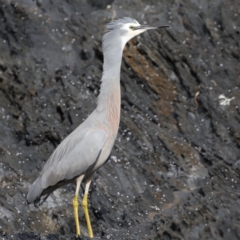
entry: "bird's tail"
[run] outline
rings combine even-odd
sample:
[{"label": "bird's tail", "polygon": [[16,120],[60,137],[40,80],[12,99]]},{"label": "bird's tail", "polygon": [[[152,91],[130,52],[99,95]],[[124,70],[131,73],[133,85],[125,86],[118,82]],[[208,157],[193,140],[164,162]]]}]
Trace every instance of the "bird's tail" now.
[{"label": "bird's tail", "polygon": [[41,184],[41,180],[38,178],[32,185],[27,195],[27,197],[26,199],[28,204],[34,203],[35,207],[37,207],[44,203],[48,197],[49,195],[49,194],[42,196],[43,190],[44,190]]}]

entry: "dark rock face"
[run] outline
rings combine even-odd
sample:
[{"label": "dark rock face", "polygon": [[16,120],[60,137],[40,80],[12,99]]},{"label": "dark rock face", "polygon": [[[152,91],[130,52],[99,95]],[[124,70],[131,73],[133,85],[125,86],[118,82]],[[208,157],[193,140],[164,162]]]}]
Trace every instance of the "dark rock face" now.
[{"label": "dark rock face", "polygon": [[[122,66],[121,82],[122,92],[122,105],[120,129],[110,160],[95,174],[90,195],[90,214],[96,238],[109,239],[240,239],[240,186],[239,182],[240,164],[240,18],[239,0],[191,1],[139,1],[100,1],[61,1],[1,0],[0,5],[0,181],[1,186],[0,199],[0,239],[74,239],[75,229],[71,202],[75,191],[75,185],[71,184],[55,191],[39,209],[27,204],[25,200],[28,189],[57,145],[88,116],[95,107],[96,98],[99,92],[102,64],[101,36],[104,30],[104,25],[114,18],[129,16],[150,24],[171,24],[171,28],[167,30],[150,31],[131,41],[125,48]],[[87,231],[82,209],[80,208],[82,239],[87,239]]]}]

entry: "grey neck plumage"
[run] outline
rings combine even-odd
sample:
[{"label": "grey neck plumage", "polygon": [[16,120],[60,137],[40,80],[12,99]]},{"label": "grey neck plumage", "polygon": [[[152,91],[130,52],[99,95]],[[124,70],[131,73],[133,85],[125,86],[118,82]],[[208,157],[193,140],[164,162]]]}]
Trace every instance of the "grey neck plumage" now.
[{"label": "grey neck plumage", "polygon": [[100,110],[104,110],[104,109],[109,103],[105,101],[109,101],[110,97],[110,96],[113,92],[117,93],[120,88],[120,73],[122,58],[122,54],[124,46],[122,42],[121,43],[121,38],[115,35],[111,32],[104,34],[103,41],[103,50],[104,60],[103,69],[103,73],[101,81],[101,86],[100,93],[98,97],[97,109]]}]

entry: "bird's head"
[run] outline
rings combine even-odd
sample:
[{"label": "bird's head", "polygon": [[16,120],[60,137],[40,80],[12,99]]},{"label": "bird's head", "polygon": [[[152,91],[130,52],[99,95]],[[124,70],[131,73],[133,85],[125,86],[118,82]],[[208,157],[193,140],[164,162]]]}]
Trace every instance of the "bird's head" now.
[{"label": "bird's head", "polygon": [[146,25],[142,25],[140,24],[134,19],[128,17],[124,17],[124,18],[112,21],[112,22],[106,25],[106,29],[107,33],[104,36],[103,41],[108,38],[111,37],[111,38],[115,38],[115,37],[121,40],[121,44],[123,48],[127,42],[134,37],[146,31],[151,29],[155,29],[168,27],[170,26],[164,26],[154,27]]}]

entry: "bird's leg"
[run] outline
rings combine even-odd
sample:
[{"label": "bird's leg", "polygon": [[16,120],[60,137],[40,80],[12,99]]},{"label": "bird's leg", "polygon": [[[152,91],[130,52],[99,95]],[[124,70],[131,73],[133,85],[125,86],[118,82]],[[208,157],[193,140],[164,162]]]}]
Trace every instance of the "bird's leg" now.
[{"label": "bird's leg", "polygon": [[84,176],[79,176],[81,177],[77,178],[76,183],[76,190],[75,195],[72,202],[73,204],[74,213],[76,228],[76,236],[79,236],[80,234],[80,228],[78,214],[78,200],[79,190],[82,180]]},{"label": "bird's leg", "polygon": [[91,224],[89,215],[88,210],[88,193],[89,187],[91,183],[91,180],[87,180],[86,183],[85,191],[84,196],[82,202],[82,204],[86,220],[87,224],[88,232],[89,237],[92,238],[93,238],[93,233]]},{"label": "bird's leg", "polygon": [[73,197],[73,203],[72,201],[73,205],[74,213],[76,228],[76,236],[79,236],[80,234],[80,228],[78,216],[78,195],[75,195],[74,199]]}]

